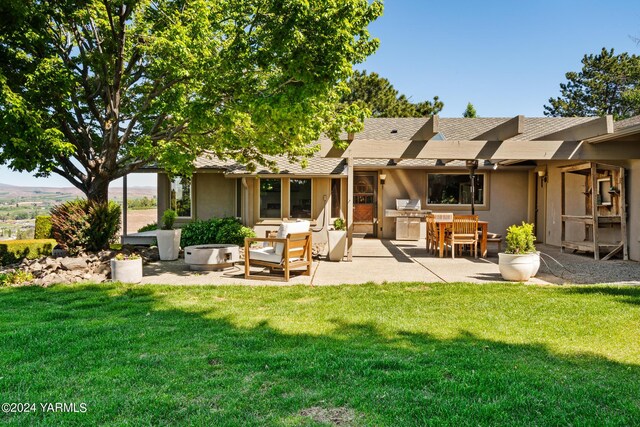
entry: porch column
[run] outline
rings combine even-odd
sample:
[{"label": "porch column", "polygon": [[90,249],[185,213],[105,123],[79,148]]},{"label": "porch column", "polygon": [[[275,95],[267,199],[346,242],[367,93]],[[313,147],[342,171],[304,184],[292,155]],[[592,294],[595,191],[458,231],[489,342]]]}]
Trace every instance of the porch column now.
[{"label": "porch column", "polygon": [[352,259],[353,233],[353,178],[354,180],[353,171],[353,158],[351,154],[351,150],[349,150],[349,155],[347,159],[347,210],[346,214],[347,224],[347,261],[351,263]]},{"label": "porch column", "polygon": [[123,177],[123,195],[122,193],[123,200],[122,213],[123,217],[122,224],[123,229],[122,234],[121,243],[123,243],[128,234],[127,233],[128,219],[127,221],[128,213],[127,201],[128,199],[128,176],[125,174]]}]

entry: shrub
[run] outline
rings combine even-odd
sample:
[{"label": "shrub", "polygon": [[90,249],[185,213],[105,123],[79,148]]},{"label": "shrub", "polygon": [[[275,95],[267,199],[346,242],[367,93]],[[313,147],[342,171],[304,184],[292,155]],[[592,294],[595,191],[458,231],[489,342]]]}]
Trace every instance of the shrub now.
[{"label": "shrub", "polygon": [[52,239],[36,239],[31,240],[21,240],[5,241],[0,243],[0,263],[4,265],[16,263],[25,258],[32,259],[50,255],[54,246],[56,245],[56,241]]},{"label": "shrub", "polygon": [[521,226],[513,225],[507,229],[507,234],[505,239],[507,247],[506,248],[505,253],[512,254],[524,254],[536,252],[535,243],[535,236],[533,232],[534,226],[533,224],[526,223],[523,221]]},{"label": "shrub", "polygon": [[169,209],[164,212],[161,221],[163,230],[172,230],[174,225],[175,220],[177,217],[177,213],[173,210]]},{"label": "shrub", "polygon": [[334,229],[337,230],[343,231],[346,230],[346,223],[344,219],[338,218],[334,221]]},{"label": "shrub", "polygon": [[252,229],[245,227],[235,218],[213,218],[209,220],[199,220],[193,221],[182,228],[181,245],[183,247],[208,244],[236,244],[243,247],[245,237],[255,237],[255,233]]},{"label": "shrub", "polygon": [[219,228],[216,234],[216,243],[221,244],[234,244],[240,246],[244,246],[245,238],[248,237],[256,237],[254,230],[248,227],[243,226],[240,222],[234,219],[233,223],[230,221],[222,224]]},{"label": "shrub", "polygon": [[157,230],[158,228],[158,224],[155,222],[151,223],[150,223],[142,227],[137,230],[139,232],[143,232]]},{"label": "shrub", "polygon": [[34,239],[47,239],[52,238],[52,234],[51,227],[52,229],[51,220],[51,215],[40,215],[35,217],[35,226]]},{"label": "shrub", "polygon": [[114,202],[102,204],[93,204],[83,200],[74,200],[54,207],[51,211],[52,234],[59,243],[61,247],[65,249],[71,254],[75,254],[84,249],[94,251],[109,248],[109,244],[115,241],[120,227],[120,206]]},{"label": "shrub", "polygon": [[0,273],[0,286],[18,285],[31,282],[35,279],[31,272],[19,270],[16,271],[11,273]]}]

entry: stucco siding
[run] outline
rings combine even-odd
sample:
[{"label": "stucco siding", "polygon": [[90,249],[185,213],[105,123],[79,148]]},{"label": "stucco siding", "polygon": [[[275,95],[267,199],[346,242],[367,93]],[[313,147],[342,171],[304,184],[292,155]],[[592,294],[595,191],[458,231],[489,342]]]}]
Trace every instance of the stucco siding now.
[{"label": "stucco siding", "polygon": [[213,217],[236,217],[236,179],[226,179],[222,173],[198,173],[194,174],[196,207],[195,212],[197,219],[209,219]]}]

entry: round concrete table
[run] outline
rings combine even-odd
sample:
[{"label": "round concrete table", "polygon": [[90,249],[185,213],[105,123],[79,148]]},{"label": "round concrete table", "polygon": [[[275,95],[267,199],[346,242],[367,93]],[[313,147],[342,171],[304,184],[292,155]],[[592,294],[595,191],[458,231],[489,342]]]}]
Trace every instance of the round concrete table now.
[{"label": "round concrete table", "polygon": [[212,270],[222,270],[226,268],[233,267],[235,262],[239,261],[239,245],[215,244],[202,245],[189,246],[184,249],[185,259],[185,263],[189,265],[191,270],[201,271]]}]

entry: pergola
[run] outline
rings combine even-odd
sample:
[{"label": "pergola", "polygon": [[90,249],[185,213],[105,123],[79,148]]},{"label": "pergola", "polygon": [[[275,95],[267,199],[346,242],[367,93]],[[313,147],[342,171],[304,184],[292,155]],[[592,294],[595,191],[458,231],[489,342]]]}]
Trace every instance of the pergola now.
[{"label": "pergola", "polygon": [[623,138],[614,144],[600,144],[600,142],[610,141],[614,136],[614,122],[612,116],[600,117],[538,137],[533,140],[511,139],[525,132],[525,118],[521,114],[496,126],[469,140],[449,140],[442,137],[438,115],[429,118],[425,123],[410,139],[404,140],[392,139],[386,140],[359,139],[353,134],[348,135],[345,149],[336,148],[329,140],[322,141],[320,154],[325,157],[340,157],[347,160],[347,231],[348,241],[347,260],[352,261],[353,233],[353,172],[354,159],[387,159],[400,161],[404,159],[421,159],[440,160],[444,163],[455,160],[487,160],[500,165],[508,165],[531,160],[580,160],[587,161],[616,160],[628,158],[640,158],[640,145],[630,139]]}]

